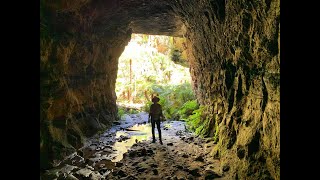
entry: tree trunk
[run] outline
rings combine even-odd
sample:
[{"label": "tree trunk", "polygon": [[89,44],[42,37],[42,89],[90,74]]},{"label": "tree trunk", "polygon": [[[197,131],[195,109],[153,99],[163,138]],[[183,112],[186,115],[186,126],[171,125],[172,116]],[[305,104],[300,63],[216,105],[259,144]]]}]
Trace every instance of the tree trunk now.
[{"label": "tree trunk", "polygon": [[130,70],[129,68],[130,76],[130,84],[129,89],[130,97],[129,95],[129,100],[132,104],[133,99],[132,98],[131,92],[132,93],[131,89],[132,87],[132,59],[129,60],[129,63],[130,67],[129,65]]}]

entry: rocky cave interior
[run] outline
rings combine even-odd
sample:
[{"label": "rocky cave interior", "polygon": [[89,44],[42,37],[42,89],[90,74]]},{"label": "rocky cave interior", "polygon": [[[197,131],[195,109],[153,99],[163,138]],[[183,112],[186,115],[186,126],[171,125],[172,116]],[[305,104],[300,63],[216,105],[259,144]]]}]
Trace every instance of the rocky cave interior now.
[{"label": "rocky cave interior", "polygon": [[115,85],[117,75],[118,59],[129,41],[132,33],[185,37],[187,41],[188,61],[194,91],[200,104],[204,106],[206,116],[203,121],[207,128],[205,134],[209,137],[219,133],[219,140],[212,150],[212,156],[218,157],[223,164],[229,164],[231,173],[241,179],[267,177],[271,179],[280,179],[280,0],[262,0],[258,1],[246,0],[227,1],[223,0],[83,0],[76,1],[64,0],[54,1],[40,0],[40,7],[40,153],[40,169],[51,168],[53,160],[64,157],[83,145],[84,137],[89,137],[101,130],[110,127],[116,118],[117,110],[116,104]]}]

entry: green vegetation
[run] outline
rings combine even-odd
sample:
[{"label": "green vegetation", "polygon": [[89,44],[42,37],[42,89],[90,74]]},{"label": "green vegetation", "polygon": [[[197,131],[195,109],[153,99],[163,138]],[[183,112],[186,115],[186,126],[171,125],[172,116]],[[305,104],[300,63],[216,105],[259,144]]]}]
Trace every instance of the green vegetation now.
[{"label": "green vegetation", "polygon": [[181,108],[178,112],[178,115],[179,113],[181,119],[185,119],[189,117],[189,116],[193,114],[193,111],[197,110],[199,107],[199,105],[196,100],[190,100],[186,102],[185,102]]},{"label": "green vegetation", "polygon": [[[204,113],[207,107],[205,106],[194,106],[197,109],[193,110],[192,115],[188,116],[186,120],[187,124],[187,129],[194,132],[198,135],[203,136],[201,137],[206,137],[210,136],[210,128],[211,130],[214,125],[215,131],[214,130],[213,140],[216,142],[218,142],[219,138],[218,133],[219,135],[219,128],[217,122],[216,123],[215,119],[208,119],[208,117]],[[193,105],[192,103],[189,107],[193,107]]]},{"label": "green vegetation", "polygon": [[125,114],[125,109],[122,107],[118,107],[118,118],[120,121]]},{"label": "green vegetation", "polygon": [[154,91],[154,85],[164,87],[168,85],[173,87],[186,83],[190,83],[190,77],[189,68],[175,63],[171,59],[172,50],[176,50],[183,51],[178,43],[182,44],[185,40],[182,38],[164,36],[153,36],[149,35],[133,34],[131,40],[119,59],[118,73],[117,78],[116,87],[117,101],[122,102],[144,104],[150,101],[153,93],[158,91]]},{"label": "green vegetation", "polygon": [[[175,119],[177,120],[182,118],[186,118],[193,113],[191,112],[199,107],[195,99],[195,97],[191,87],[190,83],[183,83],[185,84],[173,85],[153,85],[152,87],[152,91],[157,94],[159,94],[160,101],[158,103],[162,105],[163,109],[164,116],[168,119]],[[145,111],[148,111],[150,106],[153,102],[147,102],[145,106]]]},{"label": "green vegetation", "polygon": [[118,120],[122,120],[122,118],[123,118],[125,114],[136,114],[140,112],[139,110],[132,108],[125,107],[119,106],[118,107],[118,111],[117,116],[118,114]]},{"label": "green vegetation", "polygon": [[200,106],[199,109],[194,110],[192,115],[191,115],[186,119],[187,123],[187,128],[192,131],[196,132],[200,132],[203,128],[202,120],[203,116],[202,115],[204,108],[203,106]]},{"label": "green vegetation", "polygon": [[[187,61],[185,39],[165,36],[157,36],[133,34],[131,40],[119,59],[118,72],[116,86],[117,101],[126,104],[143,104],[143,110],[148,112],[151,104],[151,99],[153,95],[157,94],[160,99],[159,103],[163,108],[163,112],[166,119],[182,120],[186,121],[191,130],[195,131],[200,134],[205,132],[209,125],[205,123],[202,113],[204,108],[200,108],[192,89],[190,82],[190,75]],[[136,113],[133,108],[129,111],[120,107],[118,113],[119,118],[127,113]]]},{"label": "green vegetation", "polygon": [[184,59],[182,52],[182,51],[176,48],[172,48],[170,54],[170,59],[177,64],[179,64],[185,67],[188,67],[188,64],[186,59]]}]

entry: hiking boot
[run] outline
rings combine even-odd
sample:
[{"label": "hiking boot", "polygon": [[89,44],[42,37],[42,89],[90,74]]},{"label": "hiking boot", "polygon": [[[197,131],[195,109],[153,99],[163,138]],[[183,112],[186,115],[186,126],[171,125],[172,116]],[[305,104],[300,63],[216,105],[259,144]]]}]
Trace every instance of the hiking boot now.
[{"label": "hiking boot", "polygon": [[153,140],[152,143],[155,143],[155,140]]},{"label": "hiking boot", "polygon": [[160,141],[161,146],[163,144],[161,140]]}]

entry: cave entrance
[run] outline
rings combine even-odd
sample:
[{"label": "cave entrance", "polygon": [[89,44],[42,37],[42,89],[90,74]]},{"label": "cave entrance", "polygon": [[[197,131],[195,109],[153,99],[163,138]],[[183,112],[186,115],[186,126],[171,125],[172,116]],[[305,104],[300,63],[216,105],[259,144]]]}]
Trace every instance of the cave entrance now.
[{"label": "cave entrance", "polygon": [[167,118],[172,118],[175,116],[175,112],[187,101],[195,100],[191,85],[191,79],[186,50],[186,42],[185,38],[158,35],[136,34],[132,34],[131,39],[119,59],[116,86],[117,104],[121,112],[121,107],[130,108],[131,113],[135,110],[147,110],[147,109],[151,103],[151,99],[154,94],[158,94],[160,97],[160,104],[163,106],[164,112]]}]

